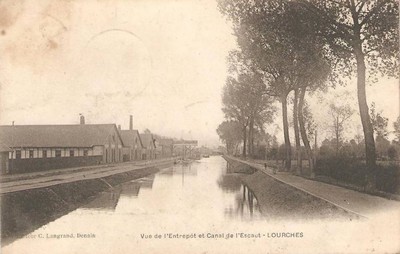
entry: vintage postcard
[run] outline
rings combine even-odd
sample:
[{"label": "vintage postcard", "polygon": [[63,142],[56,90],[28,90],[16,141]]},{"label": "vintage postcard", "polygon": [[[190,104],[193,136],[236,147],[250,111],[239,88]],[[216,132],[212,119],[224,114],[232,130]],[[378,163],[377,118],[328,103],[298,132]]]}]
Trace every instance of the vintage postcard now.
[{"label": "vintage postcard", "polygon": [[400,253],[400,106],[399,57],[399,0],[177,0],[0,0],[0,179],[1,215],[1,254],[46,253],[146,253],[255,253]]}]

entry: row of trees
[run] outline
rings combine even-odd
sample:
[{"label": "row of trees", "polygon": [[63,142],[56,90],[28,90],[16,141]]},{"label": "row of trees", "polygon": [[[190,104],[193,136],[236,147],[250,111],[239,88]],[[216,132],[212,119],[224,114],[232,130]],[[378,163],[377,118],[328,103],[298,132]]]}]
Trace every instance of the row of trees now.
[{"label": "row of trees", "polygon": [[[376,165],[376,153],[373,122],[366,98],[366,82],[373,79],[379,72],[387,76],[398,76],[398,2],[394,0],[368,1],[363,0],[327,1],[311,0],[265,0],[253,1],[231,0],[219,0],[219,9],[232,22],[240,50],[233,52],[230,58],[230,73],[223,94],[223,110],[227,119],[226,124],[236,124],[242,128],[243,154],[246,155],[246,142],[250,142],[249,150],[254,137],[254,129],[263,130],[263,124],[270,122],[274,111],[272,105],[273,100],[279,101],[281,105],[284,138],[285,142],[285,170],[291,170],[292,153],[289,135],[288,112],[288,95],[293,92],[293,123],[296,149],[300,150],[302,140],[313,177],[315,159],[310,144],[304,108],[307,93],[318,91],[325,91],[328,86],[333,87],[341,85],[344,77],[349,77],[356,73],[357,79],[357,97],[364,139],[366,164],[367,188],[375,189],[375,180],[372,173]],[[339,145],[342,122],[346,121],[346,116],[351,114],[347,109],[331,108],[332,112],[341,112],[336,118],[337,140]],[[301,174],[302,153],[297,153],[297,173]]]}]

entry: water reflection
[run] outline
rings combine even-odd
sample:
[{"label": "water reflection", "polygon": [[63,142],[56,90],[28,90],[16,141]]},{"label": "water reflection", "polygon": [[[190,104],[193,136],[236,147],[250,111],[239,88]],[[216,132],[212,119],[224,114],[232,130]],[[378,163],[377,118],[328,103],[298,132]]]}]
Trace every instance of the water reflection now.
[{"label": "water reflection", "polygon": [[193,163],[197,163],[198,162],[194,162],[191,164],[179,164],[169,168],[165,169],[158,173],[158,175],[167,175],[171,176],[176,175],[186,175],[197,176],[198,172],[198,169],[196,165],[192,165]]},{"label": "water reflection", "polygon": [[153,186],[154,181],[155,177],[154,173],[153,175],[151,175],[147,177],[142,178],[134,181],[132,182],[136,182],[140,183],[141,188],[146,188],[151,189]]},{"label": "water reflection", "polygon": [[151,189],[153,186],[155,176],[153,173],[153,175],[128,182],[122,184],[121,187],[121,195],[124,196],[133,197],[137,197],[139,194],[141,188],[144,188]]},{"label": "water reflection", "polygon": [[231,174],[224,174],[222,175],[221,175],[217,182],[219,187],[223,190],[227,192],[236,192],[240,190],[242,185],[242,182],[238,176],[239,175]]},{"label": "water reflection", "polygon": [[237,173],[248,174],[252,174],[257,170],[247,165],[245,165],[235,161],[230,161],[230,163],[226,163],[226,172],[229,173]]},{"label": "water reflection", "polygon": [[109,212],[113,212],[116,208],[120,201],[120,198],[126,197],[131,198],[137,198],[139,195],[141,189],[152,189],[155,177],[154,174],[149,176],[123,183],[111,189],[101,193],[97,195],[96,199],[84,206],[80,209],[87,210],[97,210]]},{"label": "water reflection", "polygon": [[[181,185],[184,186],[185,182],[185,176],[195,177],[198,173],[196,164],[199,162],[195,161],[193,162],[188,164],[186,163],[182,163],[178,165],[173,166],[175,167],[168,168],[159,172],[159,175],[169,176],[171,177],[175,175],[176,176],[180,176],[181,180]],[[194,166],[191,165],[194,164]]]},{"label": "water reflection", "polygon": [[[187,189],[191,192],[198,192],[199,195],[204,190],[201,185],[202,178],[213,173],[217,173],[219,177],[216,180],[217,185],[224,194],[227,200],[220,200],[221,204],[224,208],[222,214],[227,218],[233,219],[238,218],[246,220],[262,217],[258,202],[250,188],[242,182],[241,178],[246,175],[249,173],[247,169],[236,167],[230,167],[228,163],[227,169],[219,172],[214,168],[208,168],[207,164],[201,165],[197,164],[182,164],[161,170],[159,173],[135,180],[124,183],[98,195],[96,199],[81,208],[80,210],[97,210],[109,212],[115,212],[118,205],[120,211],[125,211],[131,214],[139,214],[152,213],[151,208],[146,207],[148,202],[159,202],[158,198],[167,197],[174,188],[180,188]],[[193,185],[196,180],[200,180],[200,185],[198,189]],[[163,186],[166,188],[157,188],[153,190],[154,185]],[[176,209],[186,204],[175,204]],[[234,171],[242,172],[246,172],[247,174],[239,173],[229,173]],[[199,177],[199,168],[203,169]],[[185,181],[190,184],[185,187]],[[142,193],[146,188],[148,193]],[[202,200],[197,200],[198,203],[202,203]]]},{"label": "water reflection", "polygon": [[141,187],[141,183],[136,181],[133,181],[126,183],[122,185],[121,195],[124,196],[132,197],[136,197],[140,194],[139,193]]},{"label": "water reflection", "polygon": [[240,217],[243,219],[251,219],[254,217],[262,217],[261,211],[256,198],[254,194],[247,185],[243,184],[241,178],[242,174],[225,174],[221,175],[217,182],[219,187],[226,192],[230,193],[234,193],[234,204],[229,204],[225,209],[225,215],[232,218],[236,217]]},{"label": "water reflection", "polygon": [[119,186],[114,188],[113,188],[105,192],[100,193],[95,199],[86,205],[81,208],[85,209],[94,209],[104,211],[114,211],[119,201],[120,196],[121,192],[121,187]]},{"label": "water reflection", "polygon": [[[128,237],[136,236],[145,229],[164,230],[175,228],[184,231],[191,231],[195,227],[209,227],[206,225],[232,225],[240,221],[262,218],[257,200],[249,187],[242,183],[241,178],[244,174],[228,173],[226,169],[226,163],[220,156],[185,165],[177,165],[162,170],[156,174],[124,183],[99,194],[96,198],[89,203],[59,218],[52,218],[53,222],[44,222],[42,227],[35,230],[34,234],[60,232],[67,225],[75,232],[91,232],[101,235],[102,239],[113,239],[112,232],[121,231]],[[23,238],[13,243],[11,247],[24,246],[27,240]],[[100,221],[102,227],[97,226]],[[101,241],[95,243],[101,245]]]}]

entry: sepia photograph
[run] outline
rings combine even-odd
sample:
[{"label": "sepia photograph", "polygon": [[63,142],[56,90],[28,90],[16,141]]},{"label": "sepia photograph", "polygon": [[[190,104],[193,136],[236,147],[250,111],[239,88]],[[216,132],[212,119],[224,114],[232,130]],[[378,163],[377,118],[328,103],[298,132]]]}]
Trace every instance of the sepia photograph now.
[{"label": "sepia photograph", "polygon": [[195,254],[378,253],[400,253],[400,159],[399,0],[39,0],[0,0],[0,162],[1,254],[44,253],[148,254],[169,253]]}]

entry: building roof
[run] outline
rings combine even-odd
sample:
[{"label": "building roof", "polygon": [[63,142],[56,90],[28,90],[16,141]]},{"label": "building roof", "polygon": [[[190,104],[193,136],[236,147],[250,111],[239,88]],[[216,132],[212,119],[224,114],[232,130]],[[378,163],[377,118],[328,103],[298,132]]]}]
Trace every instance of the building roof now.
[{"label": "building roof", "polygon": [[118,137],[122,141],[115,124],[84,124],[80,125],[26,125],[4,126],[0,126],[0,142],[10,147],[91,147],[97,145],[103,145],[108,143],[108,137],[113,133],[117,133]]},{"label": "building roof", "polygon": [[175,140],[174,143],[176,145],[196,145],[196,146],[198,145],[198,141],[196,140],[186,140],[180,139],[182,140]]},{"label": "building roof", "polygon": [[140,139],[141,137],[142,144],[144,148],[148,148],[149,143],[150,144],[153,144],[153,147],[155,147],[154,141],[153,134],[149,133],[142,133],[144,134],[140,134]]},{"label": "building roof", "polygon": [[159,138],[161,139],[157,139],[157,142],[162,146],[172,146],[174,144],[174,140],[173,139]]},{"label": "building roof", "polygon": [[138,130],[119,130],[120,134],[124,144],[127,146],[129,146],[135,142],[135,136],[139,137],[138,138],[139,143],[138,144],[140,148],[143,148],[143,146],[140,135],[139,134]]},{"label": "building roof", "polygon": [[8,147],[8,146],[1,143],[0,144],[0,152],[9,152],[13,150]]}]

